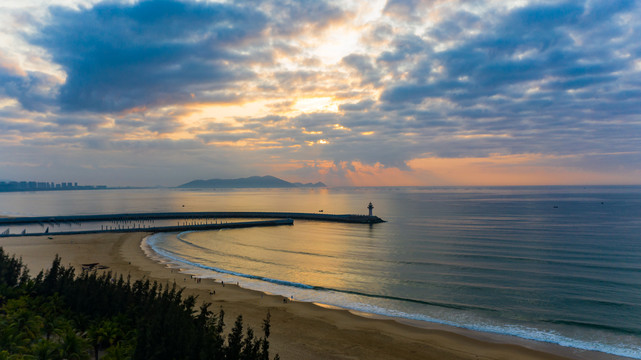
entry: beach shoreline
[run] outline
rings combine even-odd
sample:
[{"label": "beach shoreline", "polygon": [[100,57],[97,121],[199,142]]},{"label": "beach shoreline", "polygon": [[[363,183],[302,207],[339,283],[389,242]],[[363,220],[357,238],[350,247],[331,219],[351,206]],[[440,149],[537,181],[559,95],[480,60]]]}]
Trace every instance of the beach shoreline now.
[{"label": "beach shoreline", "polygon": [[217,312],[221,307],[225,312],[227,331],[237,316],[242,314],[244,323],[260,333],[261,325],[267,313],[271,314],[272,333],[270,340],[272,357],[277,352],[282,359],[457,359],[572,359],[583,360],[628,359],[598,352],[583,350],[496,334],[484,333],[440,324],[379,316],[318,304],[285,300],[283,296],[265,294],[231,284],[223,284],[213,279],[197,279],[186,273],[150,258],[142,250],[140,242],[151,233],[141,233],[76,235],[36,236],[0,238],[0,245],[6,253],[21,257],[33,276],[50,266],[56,253],[61,257],[62,264],[74,266],[79,273],[85,263],[97,263],[109,268],[104,270],[136,280],[143,278],[169,285],[174,284],[185,289],[183,294],[197,296],[198,302],[211,302],[210,310]]}]

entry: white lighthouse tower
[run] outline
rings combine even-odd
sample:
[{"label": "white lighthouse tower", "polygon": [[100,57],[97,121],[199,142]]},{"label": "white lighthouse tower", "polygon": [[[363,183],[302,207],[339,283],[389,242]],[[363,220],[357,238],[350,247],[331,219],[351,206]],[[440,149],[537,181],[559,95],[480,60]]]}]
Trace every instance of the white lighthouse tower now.
[{"label": "white lighthouse tower", "polygon": [[374,207],[371,202],[370,202],[368,206],[367,207],[369,211],[369,216],[373,216],[373,209]]}]

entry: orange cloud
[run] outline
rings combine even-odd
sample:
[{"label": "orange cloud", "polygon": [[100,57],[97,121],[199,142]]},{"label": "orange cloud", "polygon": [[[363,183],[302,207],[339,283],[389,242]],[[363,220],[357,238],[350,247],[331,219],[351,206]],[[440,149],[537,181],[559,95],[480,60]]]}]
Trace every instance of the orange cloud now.
[{"label": "orange cloud", "polygon": [[417,174],[409,171],[404,171],[394,167],[386,167],[379,163],[372,165],[364,164],[358,161],[352,161],[351,163],[343,162],[341,165],[345,172],[346,185],[361,186],[419,186],[424,184]]},{"label": "orange cloud", "polygon": [[21,67],[17,64],[13,62],[1,55],[0,56],[0,68],[2,68],[9,72],[11,74],[13,74],[24,77],[28,76],[27,72]]}]

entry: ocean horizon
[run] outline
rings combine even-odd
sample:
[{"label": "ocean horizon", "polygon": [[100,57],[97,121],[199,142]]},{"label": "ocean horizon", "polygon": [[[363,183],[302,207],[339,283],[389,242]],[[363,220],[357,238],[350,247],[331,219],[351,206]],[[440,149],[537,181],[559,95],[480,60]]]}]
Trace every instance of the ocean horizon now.
[{"label": "ocean horizon", "polygon": [[641,186],[552,186],[470,187],[366,187],[307,189],[236,189],[212,190],[152,189],[14,193],[0,193],[0,216],[74,215],[117,213],[191,211],[249,211],[316,212],[343,214],[366,214],[369,201],[374,204],[374,214],[387,221],[381,224],[347,224],[296,220],[293,226],[154,234],[145,239],[143,246],[148,253],[198,276],[237,283],[251,289],[368,313],[448,325],[483,332],[501,334],[641,360]]}]

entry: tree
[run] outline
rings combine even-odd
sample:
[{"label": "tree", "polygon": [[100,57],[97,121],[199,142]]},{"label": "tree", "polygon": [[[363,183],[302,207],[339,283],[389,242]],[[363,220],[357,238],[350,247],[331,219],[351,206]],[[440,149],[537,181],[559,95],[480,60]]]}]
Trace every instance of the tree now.
[{"label": "tree", "polygon": [[239,315],[236,320],[231,332],[228,336],[227,350],[226,357],[227,360],[239,360],[241,352],[242,346],[242,340],[243,336],[242,334],[243,330],[242,315]]},{"label": "tree", "polygon": [[260,340],[261,354],[260,360],[268,360],[269,358],[269,343],[267,339],[269,338],[270,334],[271,325],[270,324],[271,319],[271,315],[269,311],[268,310],[266,317],[263,322],[263,326],[264,338]]},{"label": "tree", "polygon": [[87,339],[90,345],[93,347],[95,360],[99,360],[99,353],[100,349],[105,347],[109,345],[109,341],[107,332],[104,326],[104,322],[100,324],[95,324],[90,327],[87,332]]},{"label": "tree", "polygon": [[24,296],[17,299],[9,299],[2,309],[5,313],[2,330],[0,337],[0,342],[9,342],[5,344],[0,344],[6,349],[17,352],[25,352],[30,346],[40,336],[43,325],[43,318],[29,308],[29,303],[30,299]]},{"label": "tree", "polygon": [[51,341],[47,339],[41,339],[31,347],[30,352],[34,360],[50,360],[58,358],[60,353],[60,348],[58,344]]},{"label": "tree", "polygon": [[53,333],[60,330],[64,323],[62,316],[63,309],[64,303],[62,299],[57,292],[47,299],[43,303],[40,307],[41,311],[43,314],[43,325],[45,333],[46,338],[48,341]]},{"label": "tree", "polygon": [[244,335],[242,316],[238,317],[229,334],[225,336],[224,310],[215,315],[206,304],[195,310],[196,299],[192,296],[183,296],[183,290],[169,284],[165,286],[145,279],[132,282],[129,278],[113,281],[112,273],[83,272],[76,276],[73,267],[65,268],[57,255],[49,270],[41,272],[33,279],[25,275],[29,272],[20,261],[6,255],[0,247],[0,350],[0,359],[51,359],[86,360],[92,356],[97,360],[104,349],[103,360],[132,359],[191,359],[268,360],[270,320],[269,312],[262,326],[265,335],[259,339],[249,327]]},{"label": "tree", "polygon": [[108,348],[105,355],[101,360],[120,360],[131,359],[133,354],[133,350],[132,345],[128,344],[123,344],[123,342],[118,342],[118,343]]},{"label": "tree", "polygon": [[66,327],[66,328],[61,335],[60,352],[63,359],[74,360],[85,360],[90,358],[87,351],[88,346],[85,340],[71,327]]}]

